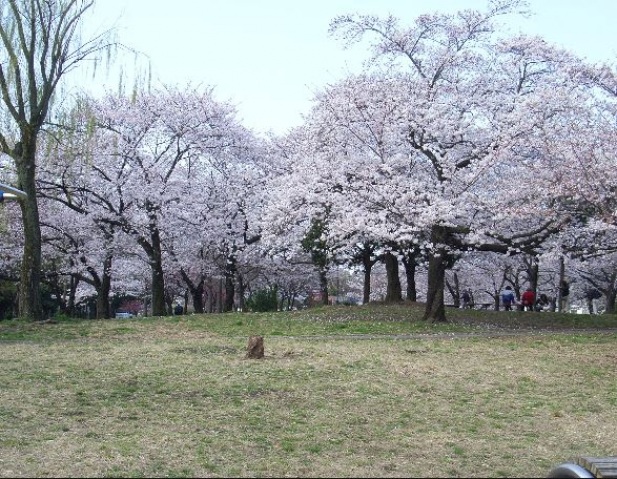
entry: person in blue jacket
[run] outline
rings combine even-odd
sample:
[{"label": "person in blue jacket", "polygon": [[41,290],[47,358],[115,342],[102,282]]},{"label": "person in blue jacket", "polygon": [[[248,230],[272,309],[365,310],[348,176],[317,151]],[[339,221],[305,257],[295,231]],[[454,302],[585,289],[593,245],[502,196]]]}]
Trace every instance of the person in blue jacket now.
[{"label": "person in blue jacket", "polygon": [[507,311],[511,311],[512,307],[515,303],[515,297],[513,292],[511,286],[506,286],[504,290],[501,294],[501,300],[505,310]]}]

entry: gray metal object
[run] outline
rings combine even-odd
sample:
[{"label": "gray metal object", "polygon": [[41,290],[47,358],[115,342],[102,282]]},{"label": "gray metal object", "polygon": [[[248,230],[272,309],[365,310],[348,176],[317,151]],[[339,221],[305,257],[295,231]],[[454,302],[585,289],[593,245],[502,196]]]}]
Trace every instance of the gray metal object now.
[{"label": "gray metal object", "polygon": [[8,200],[10,200],[14,201],[20,199],[19,197],[11,193],[6,193],[0,190],[0,202]]},{"label": "gray metal object", "polygon": [[27,197],[26,193],[18,189],[2,183],[0,183],[0,191],[4,193],[2,198],[5,200],[19,200],[24,199]]},{"label": "gray metal object", "polygon": [[552,478],[579,479],[577,478],[586,479],[595,479],[595,476],[591,472],[584,468],[580,466],[573,463],[563,463],[553,468],[549,473],[547,477]]}]

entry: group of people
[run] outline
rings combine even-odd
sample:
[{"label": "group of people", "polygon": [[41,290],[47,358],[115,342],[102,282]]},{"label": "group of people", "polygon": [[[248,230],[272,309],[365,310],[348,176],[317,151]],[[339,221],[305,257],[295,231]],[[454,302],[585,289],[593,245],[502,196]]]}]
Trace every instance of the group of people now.
[{"label": "group of people", "polygon": [[[551,307],[551,302],[546,294],[540,294],[536,299],[536,294],[532,288],[527,288],[522,294],[520,300],[520,309],[523,311],[548,311]],[[501,301],[506,311],[511,311],[517,304],[516,298],[511,286],[506,286],[504,290],[501,294]]]},{"label": "group of people", "polygon": [[[500,295],[501,303],[506,311],[512,311],[515,307],[522,311],[555,311],[556,307],[555,301],[550,298],[544,293],[537,295],[531,287],[527,288],[521,295],[520,302],[517,302],[515,294],[511,286],[506,286]],[[566,311],[567,301],[569,293],[569,283],[565,280],[560,283],[560,296],[561,302],[560,307],[560,311]],[[462,293],[461,297],[463,309],[473,309],[474,305],[473,295],[470,290],[466,289]]]}]

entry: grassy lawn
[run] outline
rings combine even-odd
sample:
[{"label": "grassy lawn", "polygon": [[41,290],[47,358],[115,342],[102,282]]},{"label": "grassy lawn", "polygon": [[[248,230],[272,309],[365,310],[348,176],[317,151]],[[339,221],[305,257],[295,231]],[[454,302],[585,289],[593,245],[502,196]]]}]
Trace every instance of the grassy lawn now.
[{"label": "grassy lawn", "polygon": [[[494,331],[504,329],[563,329],[616,327],[616,318],[573,315],[449,311],[452,323],[435,327],[416,321],[422,310],[411,306],[327,308],[291,313],[213,315],[100,321],[73,321],[41,325],[0,321],[1,362],[0,380],[0,477],[116,476],[147,477],[179,476],[444,477],[542,477],[555,465],[580,455],[616,455],[617,407],[617,333],[579,331],[559,334],[536,333],[501,337],[466,336],[446,340],[441,333]],[[248,335],[260,334],[265,337],[266,359],[244,359]],[[356,335],[374,335],[370,340]]]}]

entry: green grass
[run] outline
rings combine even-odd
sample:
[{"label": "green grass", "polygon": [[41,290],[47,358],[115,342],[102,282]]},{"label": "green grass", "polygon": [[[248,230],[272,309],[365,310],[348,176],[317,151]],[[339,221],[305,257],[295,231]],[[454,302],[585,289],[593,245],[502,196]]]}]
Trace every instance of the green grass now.
[{"label": "green grass", "polygon": [[[0,345],[3,361],[0,376],[0,477],[85,476],[108,477],[283,476],[326,477],[405,476],[516,477],[545,476],[553,465],[580,455],[617,455],[613,432],[617,430],[615,333],[530,334],[500,337],[466,336],[445,340],[443,333],[529,328],[516,322],[515,314],[451,311],[452,324],[436,326],[417,321],[423,312],[414,305],[352,307],[326,308],[288,313],[211,315],[100,321],[73,321],[41,325],[0,321]],[[570,329],[578,325],[567,315],[543,314],[521,318],[540,328]],[[266,359],[244,359],[248,335],[259,334],[265,337]],[[577,327],[597,325],[591,316]]]},{"label": "green grass", "polygon": [[177,316],[161,318],[137,318],[117,320],[93,321],[64,320],[54,324],[36,324],[18,321],[0,321],[0,340],[24,340],[37,341],[64,340],[114,335],[131,337],[151,328],[178,326],[177,330],[204,332],[226,336],[257,334],[272,336],[366,335],[419,334],[529,329],[537,330],[586,329],[608,329],[617,328],[617,315],[578,315],[572,314],[521,312],[503,312],[447,309],[449,322],[442,324],[431,324],[421,320],[424,311],[421,305],[413,303],[391,305],[375,304],[358,307],[341,306],[333,307],[322,307],[299,311],[266,313],[237,313]]}]

